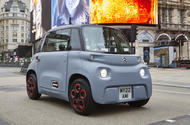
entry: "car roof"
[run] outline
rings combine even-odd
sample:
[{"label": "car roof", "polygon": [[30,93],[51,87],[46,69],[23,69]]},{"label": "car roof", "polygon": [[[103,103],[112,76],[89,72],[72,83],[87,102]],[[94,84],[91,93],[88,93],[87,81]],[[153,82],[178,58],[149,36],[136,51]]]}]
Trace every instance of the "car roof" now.
[{"label": "car roof", "polygon": [[70,28],[80,28],[84,26],[92,26],[97,24],[84,24],[78,25],[72,24],[70,25],[65,25],[57,27],[54,28],[48,31],[49,32],[50,32],[63,29]]},{"label": "car roof", "polygon": [[118,28],[114,28],[109,26],[94,24],[84,24],[78,25],[70,24],[72,25],[67,25],[56,27],[48,31],[49,32],[50,32],[63,29],[70,28],[80,28],[86,26],[92,26],[103,27],[107,27],[115,29],[116,29]]}]

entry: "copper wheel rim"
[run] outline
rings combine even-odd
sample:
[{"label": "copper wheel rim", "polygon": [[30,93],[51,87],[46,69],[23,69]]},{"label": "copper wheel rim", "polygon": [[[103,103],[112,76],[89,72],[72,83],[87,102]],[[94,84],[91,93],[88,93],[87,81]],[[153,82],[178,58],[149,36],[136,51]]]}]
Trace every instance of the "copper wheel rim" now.
[{"label": "copper wheel rim", "polygon": [[87,97],[87,93],[85,89],[81,88],[81,86],[78,82],[77,84],[75,84],[74,88],[70,91],[70,95],[72,104],[72,106],[75,110],[79,109],[80,110],[84,110],[86,105],[85,101]]},{"label": "copper wheel rim", "polygon": [[30,97],[32,97],[34,94],[34,90],[36,86],[36,85],[32,77],[31,78],[31,75],[27,81],[27,92]]}]

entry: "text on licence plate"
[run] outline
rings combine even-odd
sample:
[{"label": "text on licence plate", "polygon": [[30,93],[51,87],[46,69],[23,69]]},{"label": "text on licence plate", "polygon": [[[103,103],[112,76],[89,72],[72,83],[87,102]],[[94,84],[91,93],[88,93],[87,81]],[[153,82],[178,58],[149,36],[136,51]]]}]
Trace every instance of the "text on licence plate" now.
[{"label": "text on licence plate", "polygon": [[128,87],[120,87],[119,90],[119,100],[124,100],[133,98],[132,97],[132,87],[130,86],[126,86]]}]

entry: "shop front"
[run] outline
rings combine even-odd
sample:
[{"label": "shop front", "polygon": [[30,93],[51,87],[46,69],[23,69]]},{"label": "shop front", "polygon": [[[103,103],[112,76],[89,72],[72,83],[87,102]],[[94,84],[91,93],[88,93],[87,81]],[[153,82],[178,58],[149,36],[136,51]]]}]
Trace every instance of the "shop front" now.
[{"label": "shop front", "polygon": [[161,67],[190,67],[189,48],[189,43],[188,38],[186,35],[182,34],[177,34],[172,37],[169,34],[163,33],[159,35],[158,35],[157,39],[156,39],[154,51],[155,61],[155,65]]},{"label": "shop front", "polygon": [[155,62],[155,66],[160,67],[174,67],[178,66],[176,64],[176,49],[172,46],[165,46],[163,47],[155,47],[154,50]]},{"label": "shop front", "polygon": [[141,32],[137,37],[137,41],[135,41],[139,43],[136,44],[136,48],[138,48],[136,52],[142,57],[143,60],[144,58],[144,62],[148,64],[149,65],[153,64],[154,62],[154,34],[152,33],[150,33],[146,31],[141,31]]}]

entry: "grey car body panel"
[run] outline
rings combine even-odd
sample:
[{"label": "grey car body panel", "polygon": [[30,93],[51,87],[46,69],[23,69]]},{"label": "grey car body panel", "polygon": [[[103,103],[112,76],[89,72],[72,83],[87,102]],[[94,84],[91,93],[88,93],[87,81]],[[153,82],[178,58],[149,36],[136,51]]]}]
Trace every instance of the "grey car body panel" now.
[{"label": "grey car body panel", "polygon": [[[64,52],[58,51],[60,52],[47,52],[41,53],[37,56],[40,58],[40,62],[38,64],[37,69],[38,83],[40,88],[42,88],[39,92],[43,93],[43,91],[51,92],[51,95],[55,95],[55,93],[57,97],[59,94],[60,93],[64,93],[66,88],[66,82],[67,64],[67,56],[68,52],[66,51],[62,51]],[[59,83],[59,88],[55,88],[52,86],[52,82],[55,81]]]},{"label": "grey car body panel", "polygon": [[[31,70],[35,71],[37,76],[38,87],[39,93],[44,94],[50,95],[54,97],[63,99],[69,102],[68,95],[69,81],[72,75],[79,74],[87,78],[89,82],[91,88],[92,96],[95,102],[101,104],[109,104],[142,100],[150,98],[152,94],[152,85],[151,76],[148,69],[146,65],[141,63],[141,60],[139,56],[126,54],[110,54],[94,52],[82,51],[60,51],[58,52],[41,52],[34,55],[33,60],[29,66],[27,71]],[[119,100],[119,87],[123,86],[132,86],[132,99],[123,101]],[[104,68],[108,70],[108,78],[100,78],[100,70]],[[55,81],[59,82],[59,88],[52,87],[52,81]],[[141,77],[139,72],[141,68],[145,69],[145,76]],[[40,62],[36,62],[36,56],[40,57]],[[127,61],[121,61],[124,56]]]},{"label": "grey car body panel", "polygon": [[[93,99],[98,103],[104,104],[111,103],[120,103],[119,98],[119,90],[118,88],[122,86],[130,86],[128,85],[134,86],[133,88],[134,94],[132,100],[127,100],[125,101],[130,101],[146,99],[151,97],[152,93],[152,84],[150,74],[146,65],[140,63],[139,56],[131,55],[106,54],[95,53],[89,52],[82,52],[81,55],[81,64],[82,64],[81,68],[88,77],[91,86]],[[104,79],[100,78],[100,74],[99,73],[101,68],[104,68],[108,70],[109,77]],[[146,72],[146,75],[142,78],[139,73],[139,72],[141,68],[144,68]],[[130,62],[124,63],[121,61],[122,57],[126,57],[129,61]],[[93,55],[94,55],[93,59],[91,59],[92,54]],[[133,63],[130,61],[131,60],[136,61]],[[110,97],[111,99],[107,98]]]}]

